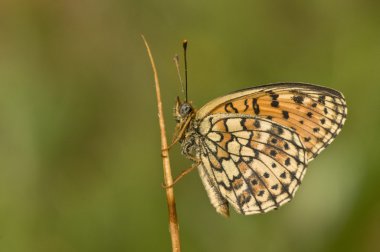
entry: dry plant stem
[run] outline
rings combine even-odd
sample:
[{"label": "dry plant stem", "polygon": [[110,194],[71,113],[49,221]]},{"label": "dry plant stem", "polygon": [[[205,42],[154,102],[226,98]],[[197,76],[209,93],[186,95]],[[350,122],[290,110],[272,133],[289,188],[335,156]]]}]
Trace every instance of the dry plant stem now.
[{"label": "dry plant stem", "polygon": [[[144,36],[141,35],[146,47],[153,70],[155,83],[156,93],[157,99],[158,113],[160,129],[161,137],[161,148],[163,164],[164,182],[167,185],[173,185],[173,179],[171,173],[167,140],[166,135],[164,119],[162,105],[159,82],[157,72],[152,54],[151,53],[149,46]],[[172,246],[172,252],[180,252],[180,246],[179,229],[177,216],[176,209],[175,199],[174,194],[173,187],[165,188],[166,192],[167,202],[169,213],[169,228],[171,236]]]}]

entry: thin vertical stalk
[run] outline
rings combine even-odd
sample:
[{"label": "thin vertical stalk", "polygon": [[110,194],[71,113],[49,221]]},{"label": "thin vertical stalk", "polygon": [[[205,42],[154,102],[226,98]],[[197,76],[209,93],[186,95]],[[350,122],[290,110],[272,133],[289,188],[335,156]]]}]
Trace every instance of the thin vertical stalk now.
[{"label": "thin vertical stalk", "polygon": [[[161,151],[163,163],[163,167],[164,179],[165,185],[173,185],[173,180],[171,172],[169,156],[167,140],[163,112],[159,81],[157,71],[151,51],[149,46],[144,36],[141,35],[146,47],[151,64],[153,70],[155,85],[157,101],[158,113],[160,130],[161,138]],[[172,247],[172,252],[180,252],[180,247],[179,228],[177,215],[176,210],[176,206],[173,187],[165,187],[168,208],[169,214],[169,228],[171,237]]]}]

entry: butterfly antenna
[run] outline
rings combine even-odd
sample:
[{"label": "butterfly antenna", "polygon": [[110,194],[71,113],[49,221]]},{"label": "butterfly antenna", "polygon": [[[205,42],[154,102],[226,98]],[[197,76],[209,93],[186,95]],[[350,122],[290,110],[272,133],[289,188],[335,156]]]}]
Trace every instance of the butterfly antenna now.
[{"label": "butterfly antenna", "polygon": [[183,43],[184,54],[185,70],[185,96],[186,98],[185,100],[187,103],[188,99],[188,86],[187,69],[187,53],[186,55],[187,49],[187,42],[188,44],[187,40],[184,40]]},{"label": "butterfly antenna", "polygon": [[181,92],[183,93],[185,92],[184,89],[183,83],[180,72],[179,67],[179,56],[176,54],[173,59],[176,66],[177,72],[179,79],[181,87]]}]

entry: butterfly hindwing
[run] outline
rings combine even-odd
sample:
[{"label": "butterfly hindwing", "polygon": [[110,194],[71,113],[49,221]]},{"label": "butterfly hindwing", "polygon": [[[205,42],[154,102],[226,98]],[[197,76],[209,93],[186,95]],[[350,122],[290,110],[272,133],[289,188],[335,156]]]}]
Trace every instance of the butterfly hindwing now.
[{"label": "butterfly hindwing", "polygon": [[280,206],[287,202],[292,198],[300,183],[306,171],[306,153],[302,143],[295,131],[273,121],[249,115],[219,113],[206,116],[200,124],[199,131],[202,137],[200,156],[202,163],[200,169],[204,169],[201,173],[208,174],[209,184],[216,186],[220,191],[215,193],[220,199],[216,201],[214,196],[209,194],[210,200],[223,205],[220,195],[225,199],[239,212],[243,214],[251,214],[267,212]]},{"label": "butterfly hindwing", "polygon": [[267,119],[294,130],[299,136],[305,148],[309,162],[313,159],[324,149],[329,145],[340,131],[346,118],[347,110],[345,101],[343,96],[340,92],[330,89],[309,84],[295,83],[280,83],[267,85],[239,91],[216,99],[203,106],[197,113],[197,118],[203,118],[210,114],[229,113],[247,115],[254,115],[258,117]]}]

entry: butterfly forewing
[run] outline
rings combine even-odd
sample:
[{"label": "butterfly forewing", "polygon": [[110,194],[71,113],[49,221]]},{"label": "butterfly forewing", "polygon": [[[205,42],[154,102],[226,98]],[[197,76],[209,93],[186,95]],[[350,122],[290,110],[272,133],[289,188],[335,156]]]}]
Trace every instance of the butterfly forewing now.
[{"label": "butterfly forewing", "polygon": [[[210,184],[217,185],[221,196],[226,199],[239,213],[246,214],[262,213],[274,209],[287,202],[292,198],[302,179],[306,169],[306,157],[304,149],[298,136],[293,130],[272,121],[247,115],[224,114],[209,115],[200,123],[200,131],[203,137],[201,152],[202,167],[210,178]],[[215,202],[215,197],[209,197]],[[219,201],[220,206],[224,202]]]},{"label": "butterfly forewing", "polygon": [[308,162],[315,158],[336,136],[340,131],[344,123],[347,111],[344,98],[341,93],[334,90],[309,84],[289,83],[283,84],[273,84],[240,91],[234,93],[214,100],[202,107],[197,116],[206,116],[207,114],[234,113],[246,115],[253,115],[271,120],[294,130],[299,136],[307,152]]}]

